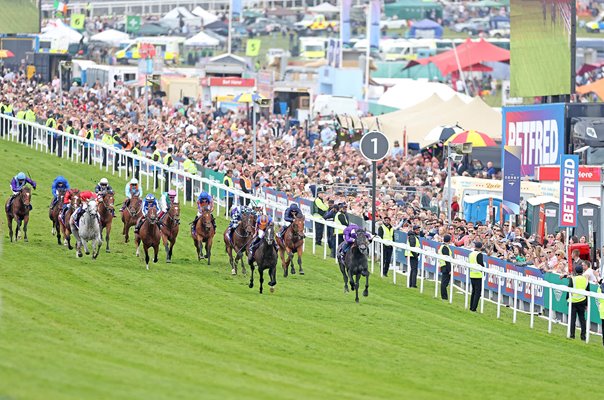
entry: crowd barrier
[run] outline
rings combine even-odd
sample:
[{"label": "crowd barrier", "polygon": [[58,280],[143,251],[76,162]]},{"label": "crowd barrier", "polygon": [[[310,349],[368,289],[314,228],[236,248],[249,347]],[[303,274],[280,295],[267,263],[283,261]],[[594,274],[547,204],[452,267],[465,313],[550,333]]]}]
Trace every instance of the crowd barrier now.
[{"label": "crowd barrier", "polygon": [[[194,196],[185,196],[206,189],[215,195],[216,213],[228,217],[229,203],[238,204],[242,199],[263,201],[275,221],[279,220],[290,199],[269,190],[257,196],[224,185],[218,181],[219,173],[207,178],[189,174],[183,171],[99,142],[64,133],[38,124],[19,120],[10,116],[0,115],[0,137],[5,140],[19,141],[35,150],[55,154],[62,158],[95,166],[111,174],[125,177],[138,166],[142,183],[146,189],[164,186],[177,189],[179,197],[194,207]],[[538,313],[536,307],[541,307],[548,321],[548,332],[552,332],[552,325],[558,322],[555,312],[570,314],[570,302],[566,302],[566,296],[574,293],[589,297],[587,310],[588,320],[599,323],[598,301],[604,301],[604,295],[591,291],[586,291],[567,287],[564,281],[529,267],[519,267],[495,258],[487,257],[487,268],[467,263],[469,249],[454,248],[454,257],[445,257],[436,253],[439,243],[422,239],[422,248],[412,248],[420,257],[418,280],[420,284],[420,292],[424,293],[424,281],[434,282],[434,297],[438,296],[439,275],[437,270],[438,260],[450,261],[453,266],[453,280],[457,285],[450,285],[449,302],[453,302],[455,290],[462,290],[466,309],[469,301],[469,270],[477,270],[484,273],[483,281],[484,295],[481,299],[480,312],[484,310],[485,296],[496,302],[497,318],[501,317],[501,307],[509,307],[513,310],[512,319],[516,322],[518,313],[527,311],[530,317],[530,327],[533,328],[535,317]],[[394,242],[376,238],[372,241],[373,247],[370,257],[370,267],[373,274],[376,264],[380,272],[379,260],[385,245],[394,247],[392,280],[396,285],[399,274],[405,275],[409,286],[409,268],[404,268],[409,262],[403,251],[409,250],[404,233],[398,231]],[[312,238],[318,223],[335,229],[340,228],[339,224],[312,216],[305,205],[306,219],[311,223],[307,227],[307,236]],[[327,259],[327,229],[323,229],[323,258]],[[317,253],[315,240],[312,240],[312,253]],[[570,336],[570,328],[567,323],[567,336]],[[587,342],[591,333],[591,328],[587,334]]]}]

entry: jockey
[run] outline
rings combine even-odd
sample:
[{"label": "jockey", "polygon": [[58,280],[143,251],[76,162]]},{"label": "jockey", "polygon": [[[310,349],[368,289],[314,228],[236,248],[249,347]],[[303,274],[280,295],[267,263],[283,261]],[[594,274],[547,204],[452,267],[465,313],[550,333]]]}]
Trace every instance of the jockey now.
[{"label": "jockey", "polygon": [[[10,210],[11,206],[14,199],[26,185],[26,184],[30,184],[36,190],[36,182],[26,176],[24,172],[20,172],[15,176],[13,177],[10,183],[12,194],[7,205],[7,210]],[[32,209],[31,203],[29,208]]]},{"label": "jockey", "polygon": [[106,178],[102,178],[96,186],[95,189],[95,193],[97,193],[98,197],[101,198],[107,193],[112,193],[113,191],[112,187],[110,186],[108,181]]},{"label": "jockey", "polygon": [[263,206],[260,200],[252,200],[250,204],[252,211],[258,216],[262,215],[263,213]]},{"label": "jockey", "polygon": [[138,180],[136,178],[132,178],[125,186],[125,196],[128,198],[124,202],[120,211],[124,212],[123,211],[129,206],[132,196],[138,196],[139,198],[143,196],[142,188],[140,188]]},{"label": "jockey", "polygon": [[264,214],[259,216],[258,217],[256,223],[256,232],[249,250],[249,256],[248,261],[251,265],[254,259],[254,253],[264,237],[265,231],[269,226],[273,224],[272,217]]},{"label": "jockey", "polygon": [[[208,207],[211,213],[214,205],[212,196],[203,190],[199,195],[197,200],[198,212],[192,224],[192,232],[195,233],[195,227],[198,220],[201,215],[203,208]],[[212,214],[212,223],[215,230],[216,226],[215,220]]]},{"label": "jockey", "polygon": [[277,236],[281,238],[286,229],[288,228],[296,217],[297,215],[301,215],[302,213],[297,203],[292,203],[286,210],[284,213],[284,220],[289,223],[285,225],[281,228],[281,229]]},{"label": "jockey", "polygon": [[66,192],[63,198],[63,205],[62,210],[60,214],[60,217],[63,221],[63,217],[65,213],[69,207],[71,199],[75,194],[79,193],[79,190],[75,188],[71,188],[66,191]]},{"label": "jockey", "polygon": [[229,238],[232,238],[232,234],[237,227],[241,221],[241,218],[244,213],[252,211],[248,207],[244,205],[240,206],[234,205],[230,212],[230,221],[229,225],[227,229]]},{"label": "jockey", "polygon": [[150,208],[154,207],[158,211],[159,207],[156,199],[154,195],[150,193],[145,198],[143,205],[142,211],[143,217],[139,219],[135,228],[134,231],[135,234],[138,234],[141,227]]},{"label": "jockey", "polygon": [[96,199],[96,195],[90,191],[84,191],[79,194],[81,201],[81,203],[74,213],[72,217],[74,221],[76,226],[79,230],[79,225],[80,219],[83,214],[87,208],[89,201]]},{"label": "jockey", "polygon": [[158,217],[161,221],[161,219],[165,214],[173,203],[177,203],[177,198],[176,200],[177,192],[172,189],[167,192],[165,192],[161,195],[160,200],[160,206],[161,210]]},{"label": "jockey", "polygon": [[59,193],[61,190],[66,191],[70,188],[70,186],[66,178],[60,175],[59,174],[54,180],[51,187],[51,192],[53,196],[53,199],[50,207],[53,208],[57,203],[59,199],[58,200]]},{"label": "jockey", "polygon": [[[344,238],[344,242],[340,246],[340,251],[339,256],[341,260],[343,260],[347,252],[350,248],[354,242],[357,237],[357,231],[363,228],[355,224],[351,224],[345,228],[343,234]],[[372,236],[367,232],[365,232],[367,239],[371,240]]]}]

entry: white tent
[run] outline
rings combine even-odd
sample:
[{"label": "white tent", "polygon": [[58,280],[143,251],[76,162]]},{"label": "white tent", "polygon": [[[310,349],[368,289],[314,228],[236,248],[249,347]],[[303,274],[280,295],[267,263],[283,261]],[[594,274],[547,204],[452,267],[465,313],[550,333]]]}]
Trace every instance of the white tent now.
[{"label": "white tent", "polygon": [[317,6],[309,8],[309,11],[317,13],[336,13],[340,11],[341,10],[337,7],[329,3],[325,2]]},{"label": "white tent", "polygon": [[49,41],[64,41],[68,43],[79,43],[83,36],[83,35],[73,29],[70,28],[61,22],[49,24],[42,29],[42,33],[38,36],[40,40]]},{"label": "white tent", "polygon": [[122,43],[129,41],[129,35],[126,33],[112,29],[107,30],[103,31],[90,37],[90,42],[101,42],[109,44],[113,46],[118,46]]},{"label": "white tent", "polygon": [[204,9],[200,6],[197,6],[194,10],[193,8],[192,14],[193,14],[201,18],[204,26],[214,22],[218,20],[218,17],[210,12]]},{"label": "white tent", "polygon": [[180,17],[181,16],[184,18],[193,18],[195,17],[189,10],[184,7],[179,6],[173,9],[167,13],[161,18],[164,19],[176,19]]},{"label": "white tent", "polygon": [[463,94],[455,92],[452,88],[444,84],[436,82],[429,82],[424,80],[400,79],[398,83],[387,90],[378,100],[378,104],[399,109],[403,109],[411,107],[426,100],[436,94],[443,100],[447,101],[453,98],[458,98],[465,103],[469,103],[472,98]]},{"label": "white tent", "polygon": [[188,46],[203,47],[214,47],[219,45],[219,40],[210,36],[202,31],[190,38],[185,41],[184,45]]}]

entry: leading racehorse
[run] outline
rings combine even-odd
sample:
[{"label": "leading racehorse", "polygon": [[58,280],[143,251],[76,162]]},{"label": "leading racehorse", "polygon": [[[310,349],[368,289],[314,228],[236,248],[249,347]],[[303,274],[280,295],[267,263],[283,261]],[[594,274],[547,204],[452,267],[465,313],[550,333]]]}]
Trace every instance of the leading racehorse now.
[{"label": "leading racehorse", "polygon": [[73,213],[81,204],[81,200],[79,194],[79,190],[75,189],[71,195],[69,204],[66,210],[60,218],[59,218],[64,239],[64,244],[67,245],[69,250],[72,250],[73,248],[71,244],[71,236],[72,230],[69,222]]},{"label": "leading racehorse", "polygon": [[21,225],[23,222],[23,238],[25,242],[28,242],[27,231],[31,201],[31,191],[29,187],[23,187],[14,199],[10,207],[8,206],[10,199],[6,201],[5,209],[9,230],[9,234],[11,242],[13,241],[13,229],[12,224],[13,220],[16,220],[15,242],[19,237],[19,230],[21,229]]},{"label": "leading racehorse", "polygon": [[[296,273],[293,261],[293,255],[296,251],[300,275],[305,275],[302,266],[302,257],[305,234],[304,233],[305,220],[304,215],[298,214],[288,228],[286,229],[281,238],[277,238],[277,242],[279,246],[279,251],[284,272],[284,277],[288,277],[288,268],[291,263],[291,275]],[[287,260],[285,257],[285,253],[287,253]]]},{"label": "leading racehorse", "polygon": [[161,223],[161,234],[166,253],[166,262],[171,263],[173,249],[179,232],[180,218],[180,208],[179,203],[172,203],[162,218]]},{"label": "leading racehorse", "polygon": [[256,249],[254,253],[254,258],[250,264],[251,274],[249,288],[253,288],[254,268],[254,263],[256,263],[258,267],[258,271],[260,278],[260,284],[259,293],[263,294],[264,270],[268,269],[269,273],[269,284],[271,293],[274,292],[274,287],[276,284],[276,266],[278,262],[278,255],[275,243],[274,227],[271,223],[267,228],[261,242]]},{"label": "leading racehorse", "polygon": [[122,220],[124,224],[123,233],[126,243],[130,242],[129,241],[129,229],[137,224],[138,220],[142,217],[142,202],[139,196],[133,195],[130,200],[129,205],[122,212]]},{"label": "leading racehorse", "polygon": [[60,213],[62,209],[64,196],[66,191],[64,189],[60,189],[56,199],[52,201],[49,210],[49,218],[52,223],[52,229],[51,233],[53,236],[56,235],[58,245],[61,245],[61,224],[59,218]]},{"label": "leading racehorse", "polygon": [[78,257],[82,257],[82,253],[81,248],[84,247],[86,255],[90,254],[87,242],[92,241],[92,258],[97,259],[102,243],[100,221],[99,220],[96,200],[90,200],[87,205],[86,209],[79,220],[79,227],[75,225],[74,217],[70,218],[69,223],[72,231],[76,239],[76,252]]},{"label": "leading racehorse", "polygon": [[143,243],[143,247],[145,254],[146,269],[149,270],[149,256],[148,249],[152,247],[154,251],[154,257],[153,262],[158,263],[158,251],[161,238],[161,234],[159,226],[159,221],[157,215],[157,209],[154,207],[150,207],[140,228],[139,233],[135,235],[136,252],[136,256],[139,257],[139,247],[141,242]]},{"label": "leading racehorse", "polygon": [[110,240],[110,234],[112,225],[112,221],[114,217],[114,192],[108,192],[103,194],[98,203],[98,213],[100,218],[101,234],[102,238],[102,231],[105,230],[106,250],[107,254],[110,252],[110,248],[109,244]]},{"label": "leading racehorse", "polygon": [[368,279],[369,275],[368,268],[368,255],[370,250],[369,239],[367,238],[365,230],[359,229],[356,233],[356,237],[354,242],[346,254],[344,260],[338,259],[340,270],[343,276],[344,284],[344,293],[348,292],[348,281],[350,282],[350,286],[354,289],[356,294],[355,301],[359,302],[358,290],[359,286],[360,276],[366,276],[366,282],[365,289],[363,292],[363,296],[368,297]]},{"label": "leading racehorse", "polygon": [[212,215],[210,209],[207,207],[203,207],[201,211],[201,215],[198,219],[195,227],[191,234],[198,254],[198,260],[204,259],[203,248],[203,244],[205,243],[206,256],[208,260],[208,265],[210,265],[211,249],[215,232],[212,220]]},{"label": "leading racehorse", "polygon": [[[243,261],[243,255],[246,254],[251,243],[255,231],[256,217],[254,213],[248,211],[241,213],[241,219],[237,227],[233,232],[232,235],[229,235],[229,230],[225,231],[224,235],[225,249],[229,257],[230,264],[232,268],[232,275],[237,275],[237,264],[241,261],[242,272],[245,276],[246,272],[245,265]],[[237,252],[233,258],[233,251]]]}]

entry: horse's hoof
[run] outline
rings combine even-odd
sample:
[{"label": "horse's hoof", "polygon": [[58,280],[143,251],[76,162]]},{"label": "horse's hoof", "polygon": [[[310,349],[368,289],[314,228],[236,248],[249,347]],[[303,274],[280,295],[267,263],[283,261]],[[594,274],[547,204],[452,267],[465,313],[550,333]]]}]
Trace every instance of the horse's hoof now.
[{"label": "horse's hoof", "polygon": [[78,253],[77,255],[80,259],[81,258],[83,257],[82,253]]},{"label": "horse's hoof", "polygon": [[348,287],[345,287],[344,289],[344,293],[348,293],[349,291]]},{"label": "horse's hoof", "polygon": [[237,275],[237,273],[236,269],[232,269],[231,274],[233,275]]},{"label": "horse's hoof", "polygon": [[24,242],[28,242],[28,238],[24,238]]},{"label": "horse's hoof", "polygon": [[293,275],[297,274],[296,273],[295,269],[293,268],[292,268],[290,273]]},{"label": "horse's hoof", "polygon": [[299,271],[300,276],[301,275],[305,275],[304,271],[301,269]]},{"label": "horse's hoof", "polygon": [[359,298],[356,298],[355,301],[357,303],[359,303]]},{"label": "horse's hoof", "polygon": [[364,291],[363,294],[364,297],[368,297],[368,291]]},{"label": "horse's hoof", "polygon": [[106,249],[106,253],[110,253],[111,252],[110,249]]},{"label": "horse's hoof", "polygon": [[153,262],[156,263],[158,262],[158,259],[154,259]]},{"label": "horse's hoof", "polygon": [[249,285],[249,288],[253,288],[254,284],[253,286],[253,283],[249,283],[248,287]]},{"label": "horse's hoof", "polygon": [[172,262],[171,259],[166,259],[166,263],[170,264]]},{"label": "horse's hoof", "polygon": [[273,293],[274,293],[275,289],[274,287],[270,287],[270,292]]},{"label": "horse's hoof", "polygon": [[150,265],[146,264],[146,270],[149,270],[149,266]]}]

